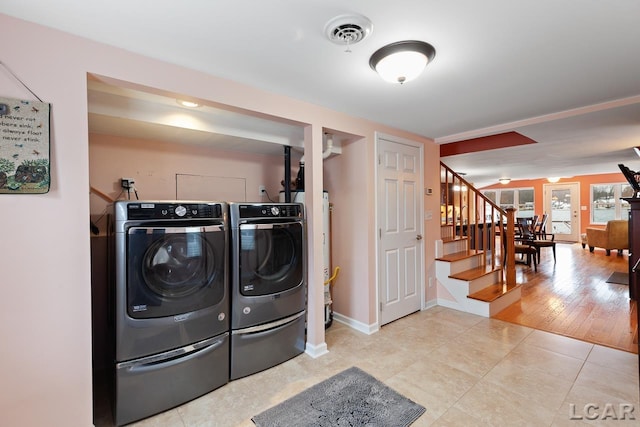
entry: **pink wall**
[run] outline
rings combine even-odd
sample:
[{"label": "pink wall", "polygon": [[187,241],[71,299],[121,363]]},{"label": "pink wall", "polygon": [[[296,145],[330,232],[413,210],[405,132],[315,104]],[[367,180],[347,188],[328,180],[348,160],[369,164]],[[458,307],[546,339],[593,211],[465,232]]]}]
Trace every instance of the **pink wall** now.
[{"label": "pink wall", "polygon": [[[265,185],[270,197],[277,202],[284,171],[284,157],[252,154],[245,152],[217,150],[201,146],[145,140],[139,140],[107,135],[91,134],[89,140],[89,180],[92,187],[114,199],[118,197],[125,199],[127,194],[122,194],[119,178],[126,177],[133,178],[140,198],[148,200],[165,200],[176,199],[176,174],[182,174],[233,178],[245,181],[246,191],[238,194],[233,198],[208,198],[207,200],[267,202],[267,197],[258,195],[258,185]],[[91,199],[91,215],[99,217],[108,203],[98,196],[93,195]],[[297,172],[297,161],[292,161],[292,173]]]},{"label": "pink wall", "polygon": [[[0,266],[4,293],[0,301],[0,335],[3,339],[0,368],[0,425],[36,426],[62,422],[68,427],[92,425],[91,344],[91,283],[89,229],[90,199],[87,93],[87,75],[105,76],[136,88],[156,88],[159,93],[181,94],[196,99],[309,125],[314,130],[304,147],[317,154],[310,155],[311,177],[321,176],[318,158],[321,128],[336,129],[360,138],[349,147],[344,159],[326,163],[324,174],[344,177],[346,181],[330,183],[335,201],[340,204],[336,218],[338,232],[334,247],[339,247],[337,264],[348,267],[338,285],[346,293],[343,302],[347,315],[367,325],[376,324],[375,185],[375,132],[379,131],[425,143],[425,164],[438,157],[437,148],[430,140],[347,115],[116,49],[0,14],[0,28],[18,42],[1,44],[0,58],[44,100],[52,104],[51,137],[51,191],[44,195],[2,195],[0,199],[3,215],[0,230],[4,243]],[[321,254],[317,249],[321,234],[317,218],[311,218],[309,231],[312,235],[310,287],[322,283]],[[27,99],[31,96],[6,72],[0,70],[0,87],[4,96]],[[313,332],[313,345],[324,341],[322,312],[315,309],[323,302],[309,299],[314,306],[309,323]],[[438,188],[439,168],[425,169],[425,187]],[[427,225],[425,248],[428,255],[436,237],[437,220]],[[425,206],[438,211],[436,198],[425,200]],[[434,258],[426,258],[426,269],[431,271]],[[107,183],[97,183],[101,187],[118,178],[105,175]],[[323,185],[315,181],[310,187],[316,190]]]},{"label": "pink wall", "polygon": [[[435,241],[441,239],[440,214],[440,167],[439,145],[426,144],[424,148],[424,165],[425,177],[424,182],[425,188],[432,188],[432,194],[424,197],[424,210],[425,214],[431,214],[432,219],[424,221],[425,256],[427,261],[425,265],[426,272],[425,276],[426,302],[429,304],[435,304],[437,297],[435,274]],[[432,278],[432,286],[429,288],[429,279]]]}]

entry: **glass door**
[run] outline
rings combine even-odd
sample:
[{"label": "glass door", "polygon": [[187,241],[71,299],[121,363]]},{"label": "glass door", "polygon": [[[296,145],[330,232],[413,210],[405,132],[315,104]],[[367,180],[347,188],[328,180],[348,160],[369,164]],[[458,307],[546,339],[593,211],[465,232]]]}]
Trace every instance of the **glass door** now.
[{"label": "glass door", "polygon": [[579,184],[575,183],[568,184],[544,184],[544,211],[548,214],[547,227],[547,234],[555,234],[555,240],[561,240],[574,242],[578,241],[579,235],[579,209],[580,205],[579,196]]}]

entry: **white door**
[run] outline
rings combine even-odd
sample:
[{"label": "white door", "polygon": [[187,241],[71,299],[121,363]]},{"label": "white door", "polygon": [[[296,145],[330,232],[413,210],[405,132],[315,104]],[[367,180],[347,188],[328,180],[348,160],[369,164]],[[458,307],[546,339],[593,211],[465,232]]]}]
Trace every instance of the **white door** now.
[{"label": "white door", "polygon": [[580,206],[579,193],[579,183],[569,183],[567,184],[544,184],[544,211],[548,214],[547,227],[547,233],[555,234],[555,240],[561,240],[574,242],[578,241],[580,225],[579,222],[579,210]]},{"label": "white door", "polygon": [[422,147],[384,139],[379,137],[377,141],[378,164],[377,173],[377,205],[379,236],[378,255],[379,311],[379,324],[383,325],[421,309],[423,289],[423,245],[422,235],[423,231],[422,212]]}]

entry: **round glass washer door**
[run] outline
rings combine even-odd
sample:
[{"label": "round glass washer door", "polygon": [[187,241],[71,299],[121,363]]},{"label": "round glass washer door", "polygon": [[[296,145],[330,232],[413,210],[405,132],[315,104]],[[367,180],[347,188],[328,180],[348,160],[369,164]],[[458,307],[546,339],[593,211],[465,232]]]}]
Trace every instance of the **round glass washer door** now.
[{"label": "round glass washer door", "polygon": [[200,234],[192,233],[173,234],[157,240],[150,246],[145,255],[142,267],[142,274],[145,282],[149,289],[162,297],[171,298],[180,298],[194,294],[209,284],[216,269],[214,251],[208,243]]},{"label": "round glass washer door", "polygon": [[224,303],[227,292],[226,272],[228,268],[227,234],[222,226],[207,225],[202,227],[133,227],[128,230],[127,281],[127,311],[132,318],[152,318],[183,314]]},{"label": "round glass washer door", "polygon": [[258,225],[250,224],[241,226],[240,231],[240,290],[243,295],[248,296],[268,295],[285,291],[301,285],[303,281],[302,224],[296,222],[284,225],[274,224],[267,225],[263,224]]}]

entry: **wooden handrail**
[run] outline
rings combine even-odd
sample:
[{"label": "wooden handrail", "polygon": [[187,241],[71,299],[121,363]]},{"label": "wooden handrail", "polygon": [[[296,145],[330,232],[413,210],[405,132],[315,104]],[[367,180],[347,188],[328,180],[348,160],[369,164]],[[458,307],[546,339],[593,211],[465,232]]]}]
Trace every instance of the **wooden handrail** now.
[{"label": "wooden handrail", "polygon": [[515,285],[515,208],[505,210],[484,195],[460,175],[452,170],[441,161],[441,222],[443,234],[448,232],[448,236],[442,235],[441,237],[459,237],[466,238],[467,250],[482,249],[484,254],[483,262],[495,268],[502,266],[504,273],[503,278],[507,285]]},{"label": "wooden handrail", "polygon": [[114,201],[115,200],[108,195],[97,189],[92,186],[90,186],[90,192],[95,194],[97,195],[106,201],[110,203],[113,203]]}]

